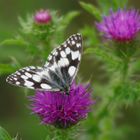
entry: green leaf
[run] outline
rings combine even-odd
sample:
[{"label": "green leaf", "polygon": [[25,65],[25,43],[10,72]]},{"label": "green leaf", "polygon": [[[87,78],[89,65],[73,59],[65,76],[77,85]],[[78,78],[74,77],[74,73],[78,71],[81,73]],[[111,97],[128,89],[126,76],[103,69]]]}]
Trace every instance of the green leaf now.
[{"label": "green leaf", "polygon": [[117,9],[121,8],[125,8],[127,6],[128,2],[128,0],[122,0],[124,1],[120,0],[113,0],[114,4],[114,6],[115,4]]},{"label": "green leaf", "polygon": [[13,140],[10,136],[6,130],[1,127],[0,128],[0,140]]},{"label": "green leaf", "polygon": [[99,45],[100,41],[98,38],[97,33],[96,35],[96,30],[95,29],[90,27],[91,26],[86,26],[80,31],[85,38],[86,38],[85,42],[86,46],[93,46],[94,45],[95,46]]},{"label": "green leaf", "polygon": [[116,86],[115,91],[114,89],[115,95],[115,97],[114,97],[116,101],[118,101],[120,105],[124,104],[126,105],[130,105],[137,101],[139,101],[140,99],[139,92],[140,94],[140,84],[138,83],[139,84],[133,83],[126,83],[122,84],[122,82],[120,85]]},{"label": "green leaf", "polygon": [[70,12],[63,17],[62,24],[66,26],[76,17],[80,14],[78,11],[74,11]]},{"label": "green leaf", "polygon": [[115,10],[115,11],[119,9],[120,8],[125,8],[127,6],[128,0],[98,0],[98,4],[102,10],[103,12],[103,14],[107,14],[111,8],[112,9]]},{"label": "green leaf", "polygon": [[121,65],[121,62],[116,58],[112,55],[102,48],[96,48],[98,47],[94,48],[89,48],[85,50],[85,53],[88,54],[97,54],[95,55],[103,61],[108,63],[106,64],[109,64],[111,67],[116,69],[117,68]]},{"label": "green leaf", "polygon": [[21,26],[21,31],[26,34],[28,34],[32,33],[33,25],[34,20],[33,22],[33,16],[28,14],[25,19],[24,19],[20,17],[18,18],[19,20],[19,22]]},{"label": "green leaf", "polygon": [[73,11],[71,12],[70,12],[62,17],[58,17],[60,18],[56,17],[55,20],[55,36],[57,37],[53,37],[56,39],[55,42],[56,43],[60,44],[64,39],[64,36],[65,30],[68,26],[72,20],[80,14],[78,11]]},{"label": "green leaf", "polygon": [[60,21],[57,25],[59,28],[55,29],[59,32],[63,32],[67,27],[72,20],[79,15],[79,12],[75,11],[71,11],[73,12],[70,12],[64,16],[62,17]]},{"label": "green leaf", "polygon": [[20,39],[7,39],[1,42],[0,45],[15,45],[22,46],[27,45],[27,41],[26,43],[23,39],[19,38]]},{"label": "green leaf", "polygon": [[102,15],[100,10],[98,8],[91,4],[83,2],[80,2],[81,7],[91,14],[92,15],[97,19],[100,20],[101,19],[101,15]]}]

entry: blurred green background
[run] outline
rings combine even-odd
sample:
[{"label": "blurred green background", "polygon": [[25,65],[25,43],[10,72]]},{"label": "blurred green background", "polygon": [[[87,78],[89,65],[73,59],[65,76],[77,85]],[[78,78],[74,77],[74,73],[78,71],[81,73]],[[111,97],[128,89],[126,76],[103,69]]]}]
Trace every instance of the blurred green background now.
[{"label": "blurred green background", "polygon": [[[17,87],[13,87],[5,82],[6,75],[0,75],[0,126],[4,127],[13,137],[19,135],[24,140],[42,140],[46,135],[46,130],[45,126],[40,125],[39,120],[35,115],[31,115],[30,110],[28,107],[29,103],[28,100],[23,92],[23,90]],[[48,9],[58,10],[62,15],[72,10],[78,10],[82,13],[74,20],[72,22],[67,30],[67,34],[75,33],[86,24],[94,26],[94,19],[80,7],[78,0],[44,0],[38,1],[30,0],[0,0],[0,41],[1,41],[7,38],[11,38],[15,35],[18,30],[19,26],[18,21],[18,16],[25,17],[27,13],[32,13],[41,8]],[[124,123],[128,124],[132,126],[131,128],[137,128],[137,131],[132,132],[128,135],[127,140],[136,140],[140,139],[140,106],[138,103],[133,106],[128,108],[122,108],[123,115],[117,120],[120,125]],[[108,78],[103,74],[104,72],[100,67],[101,64],[88,57],[84,56],[82,63],[80,67],[80,73],[83,77],[84,81],[88,80],[90,77],[90,72],[94,74],[92,76],[93,83],[98,82],[104,84]],[[4,63],[8,62],[10,56],[13,55],[22,63],[22,60],[25,59],[26,53],[25,55],[24,51],[22,55],[17,53],[21,48],[17,48],[16,46],[11,47],[12,46],[0,46],[0,63]],[[130,7],[140,8],[140,1],[136,0],[131,0],[129,3]],[[96,0],[83,0],[84,2],[88,2],[96,4]],[[87,66],[89,62],[93,63],[89,66],[87,72]],[[111,0],[107,0],[108,3]],[[14,50],[14,47],[17,51]]]}]

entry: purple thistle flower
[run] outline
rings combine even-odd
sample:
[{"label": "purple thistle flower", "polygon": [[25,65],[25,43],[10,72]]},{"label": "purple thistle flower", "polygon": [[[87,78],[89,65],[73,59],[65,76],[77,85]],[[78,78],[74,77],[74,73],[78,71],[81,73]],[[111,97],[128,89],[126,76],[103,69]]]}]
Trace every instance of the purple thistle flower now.
[{"label": "purple thistle flower", "polygon": [[124,42],[133,40],[138,32],[140,31],[140,16],[138,12],[139,11],[133,10],[124,10],[120,9],[116,12],[110,11],[110,15],[105,17],[104,18],[102,22],[98,23],[97,22],[97,27],[99,31],[101,31],[106,38],[115,40],[116,41]]},{"label": "purple thistle flower", "polygon": [[35,23],[40,24],[48,24],[51,20],[52,18],[48,10],[42,10],[44,9],[41,10],[36,12],[35,17],[34,15],[34,19]]},{"label": "purple thistle flower", "polygon": [[71,88],[70,93],[69,95],[63,94],[60,92],[52,92],[48,91],[44,92],[43,91],[39,91],[34,95],[36,96],[31,97],[32,105],[32,111],[37,114],[38,114],[41,119],[43,124],[48,124],[53,125],[56,127],[63,128],[67,128],[78,123],[81,120],[87,117],[88,112],[90,112],[90,108],[91,106],[94,102],[91,98],[91,93],[86,90],[88,90],[88,86],[86,86],[86,87],[80,84],[81,85],[72,84]]}]

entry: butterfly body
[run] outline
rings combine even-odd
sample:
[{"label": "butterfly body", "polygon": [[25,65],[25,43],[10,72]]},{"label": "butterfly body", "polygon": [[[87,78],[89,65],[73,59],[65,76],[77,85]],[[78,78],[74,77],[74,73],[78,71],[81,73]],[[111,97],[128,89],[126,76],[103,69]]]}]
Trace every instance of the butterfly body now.
[{"label": "butterfly body", "polygon": [[81,59],[82,49],[82,38],[80,34],[78,33],[71,36],[62,44],[51,52],[51,53],[48,57],[48,59],[44,66],[43,67],[39,67],[31,66],[23,68],[19,70],[7,77],[6,81],[11,84],[18,86],[25,87],[32,89],[38,90],[53,91],[60,91],[67,94],[69,93],[70,87],[77,73]]}]

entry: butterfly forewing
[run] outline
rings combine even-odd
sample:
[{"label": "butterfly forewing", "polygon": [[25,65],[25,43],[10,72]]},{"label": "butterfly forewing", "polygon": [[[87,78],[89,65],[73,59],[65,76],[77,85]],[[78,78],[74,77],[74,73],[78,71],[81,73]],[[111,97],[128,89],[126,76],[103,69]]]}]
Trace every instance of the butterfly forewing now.
[{"label": "butterfly forewing", "polygon": [[68,87],[69,87],[74,79],[78,70],[81,58],[82,48],[82,38],[80,34],[78,33],[71,36],[62,44],[51,52],[46,63],[43,67],[37,67],[31,66],[21,69],[14,73],[9,76],[8,77],[6,81],[11,84],[23,87],[27,87],[27,88],[43,90],[54,91],[65,91],[67,86]]},{"label": "butterfly forewing", "polygon": [[82,46],[82,38],[80,34],[78,33],[71,36],[61,45],[54,50],[53,51],[49,56],[48,58],[48,62],[46,63],[44,67],[48,69],[48,68],[58,72],[59,70],[59,75],[62,79],[65,82],[63,83],[71,84],[76,75],[81,60]]}]

